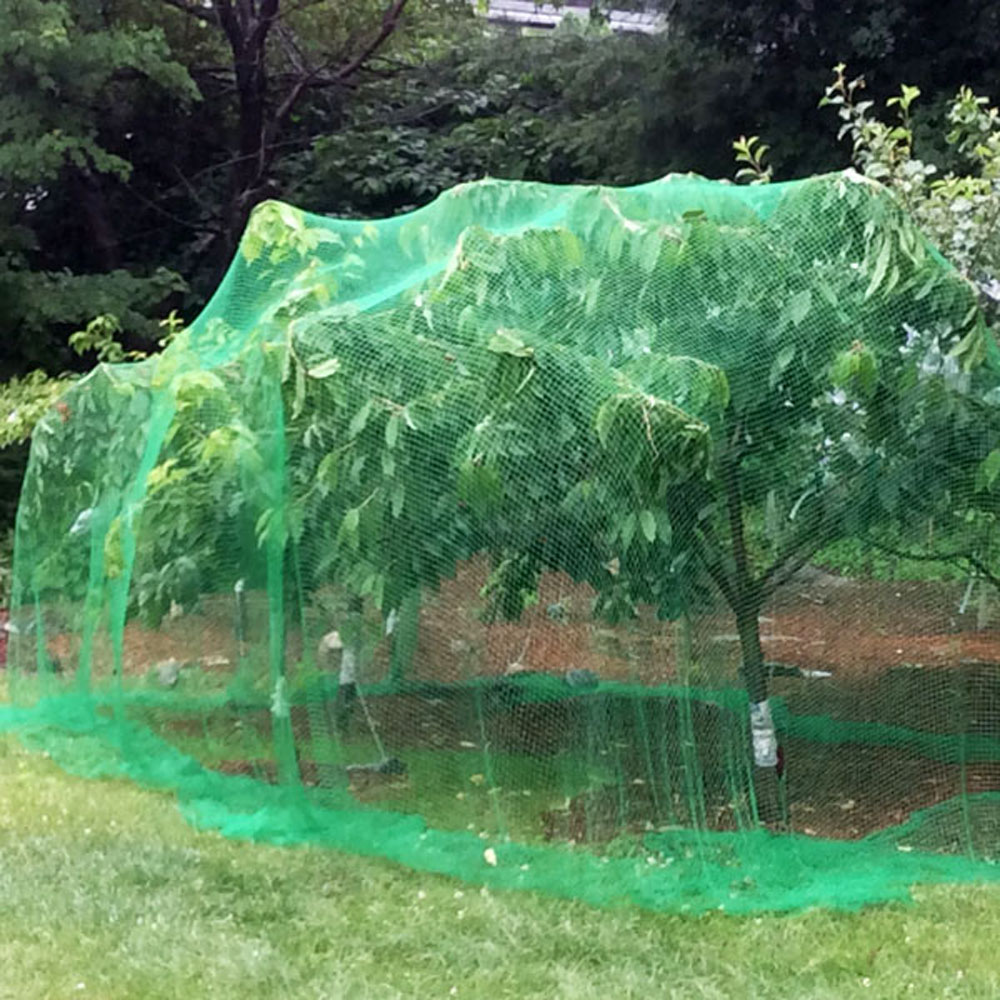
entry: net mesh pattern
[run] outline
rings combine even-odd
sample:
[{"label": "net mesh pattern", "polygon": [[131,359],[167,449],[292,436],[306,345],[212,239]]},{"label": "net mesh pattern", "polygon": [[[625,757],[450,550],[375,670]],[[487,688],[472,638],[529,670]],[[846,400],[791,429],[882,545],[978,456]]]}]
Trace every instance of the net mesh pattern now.
[{"label": "net mesh pattern", "polygon": [[61,399],[36,429],[19,511],[9,649],[11,700],[0,721],[77,774],[122,776],[175,792],[191,822],[237,837],[328,845],[490,885],[673,911],[784,909],[904,898],[914,882],[991,879],[1000,842],[1000,637],[992,628],[998,377],[996,350],[969,289],[879,186],[848,173],[742,188],[684,175],[625,190],[489,181],[457,187],[420,211],[375,223],[324,218],[273,201],[256,208],[228,275],[203,313],[152,360],[98,368]]}]

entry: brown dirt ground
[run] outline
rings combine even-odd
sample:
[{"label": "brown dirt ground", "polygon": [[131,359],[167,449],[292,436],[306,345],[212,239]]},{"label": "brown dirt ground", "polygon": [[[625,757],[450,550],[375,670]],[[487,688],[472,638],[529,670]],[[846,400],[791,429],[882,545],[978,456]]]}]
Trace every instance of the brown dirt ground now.
[{"label": "brown dirt ground", "polygon": [[[788,586],[762,614],[762,641],[767,659],[833,674],[831,681],[775,680],[774,688],[796,711],[886,722],[955,733],[954,678],[962,676],[965,694],[976,702],[976,712],[965,706],[958,730],[1000,738],[1000,628],[977,628],[976,608],[958,614],[963,587],[955,583],[913,582],[890,583],[813,574]],[[612,628],[590,621],[591,590],[555,573],[542,578],[538,603],[514,623],[484,624],[480,617],[486,564],[479,560],[459,567],[457,574],[424,600],[413,677],[446,681],[526,669],[562,673],[573,668],[590,670],[602,678],[655,684],[675,681],[675,626],[644,609],[636,621]],[[911,812],[944,801],[965,788],[972,792],[1000,790],[1000,765],[974,765],[964,772],[885,748],[854,745],[802,747],[790,748],[788,780],[791,825],[800,832],[854,838],[904,820]],[[140,675],[162,660],[201,661],[205,669],[226,672],[236,663],[232,599],[212,598],[197,613],[167,620],[155,631],[130,622],[124,640],[125,672]],[[706,672],[704,683],[737,683],[738,644],[730,616],[723,612],[698,617],[692,624],[696,660]],[[76,658],[77,637],[54,635],[49,650],[69,664]],[[448,719],[435,720],[419,707],[430,730],[424,739],[448,747]],[[264,596],[251,594],[251,623],[261,640],[266,623]],[[111,658],[107,640],[96,641],[95,671],[106,670]],[[310,614],[310,643],[336,624]],[[293,662],[301,655],[301,630],[288,631],[288,659]],[[373,678],[385,671],[388,644],[383,642],[370,671]],[[554,621],[547,608],[558,603],[566,614]]]},{"label": "brown dirt ground", "polygon": [[[460,566],[454,577],[425,599],[413,675],[423,679],[456,680],[522,668],[561,673],[572,668],[587,669],[604,678],[659,683],[675,679],[675,625],[657,621],[651,609],[642,609],[638,620],[611,628],[590,620],[591,588],[554,573],[541,580],[538,605],[527,610],[518,622],[483,623],[479,616],[483,602],[479,595],[486,578],[486,565],[479,560]],[[761,616],[762,640],[766,657],[789,665],[832,671],[838,678],[857,677],[903,665],[938,667],[969,661],[1000,663],[1000,628],[976,629],[976,610],[958,615],[962,586],[950,583],[849,580],[823,575],[818,581],[789,585]],[[165,621],[154,631],[132,621],[126,628],[123,656],[126,674],[140,674],[164,660],[200,661],[207,670],[230,670],[236,659],[231,598],[207,598],[198,612]],[[730,615],[722,611],[693,620],[696,659],[722,672],[735,671],[739,649]],[[78,649],[78,637],[63,633],[50,639],[50,653],[71,664]],[[254,594],[249,597],[251,622],[262,641],[266,620],[265,595]],[[293,663],[301,656],[301,629],[288,628],[288,660]],[[99,635],[95,645],[95,662],[106,666],[111,660],[110,644]],[[335,625],[310,614],[310,643]],[[552,621],[546,609],[557,604],[566,610],[563,620]],[[376,654],[373,672],[384,669],[387,649]]]}]

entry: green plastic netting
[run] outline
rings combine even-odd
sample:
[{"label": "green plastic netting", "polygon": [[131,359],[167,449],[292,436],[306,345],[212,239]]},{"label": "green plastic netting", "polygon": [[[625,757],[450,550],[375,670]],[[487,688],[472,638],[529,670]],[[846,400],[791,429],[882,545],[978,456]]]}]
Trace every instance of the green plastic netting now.
[{"label": "green plastic netting", "polygon": [[77,774],[119,775],[176,792],[190,821],[235,837],[328,845],[486,884],[674,911],[782,909],[906,898],[912,883],[994,879],[1000,846],[1000,633],[994,630],[1000,437],[1000,363],[973,294],[881,187],[850,173],[750,188],[675,176],[628,190],[489,181],[459,187],[417,212],[376,223],[322,218],[271,201],[256,209],[229,274],[205,311],[155,359],[99,368],[68,392],[36,430],[19,512],[10,632],[10,698],[0,722]]}]

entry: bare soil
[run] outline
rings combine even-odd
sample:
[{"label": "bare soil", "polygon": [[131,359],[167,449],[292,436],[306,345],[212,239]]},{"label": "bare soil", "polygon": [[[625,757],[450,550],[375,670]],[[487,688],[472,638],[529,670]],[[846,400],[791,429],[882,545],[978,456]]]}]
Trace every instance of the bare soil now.
[{"label": "bare soil", "polygon": [[[827,680],[775,677],[771,688],[798,714],[883,723],[936,733],[1000,738],[1000,630],[972,609],[960,614],[963,586],[948,582],[884,582],[843,578],[813,570],[792,581],[761,614],[761,630],[766,659],[788,666],[829,673]],[[538,671],[561,675],[570,670],[589,670],[600,678],[653,685],[681,681],[710,686],[737,685],[739,645],[731,617],[724,609],[694,618],[689,629],[695,674],[677,671],[681,634],[675,623],[657,621],[651,609],[642,609],[637,619],[613,628],[591,620],[592,590],[554,573],[542,578],[538,602],[516,622],[484,622],[481,592],[488,572],[484,561],[466,563],[422,604],[418,646],[408,676],[418,680],[444,682]],[[786,745],[788,818],[793,829],[809,834],[854,838],[904,821],[912,812],[944,801],[962,792],[1000,791],[1000,764],[943,765],[898,749],[857,744],[818,745],[798,740]],[[224,676],[237,662],[231,598],[207,598],[199,612],[164,621],[155,631],[130,622],[124,640],[123,661],[126,674],[142,675],[169,658]],[[387,743],[453,751],[483,736],[471,703],[408,695],[373,700],[372,711]],[[490,708],[488,739],[511,752],[544,755],[559,751],[563,734],[581,723],[571,700],[564,707],[526,706]],[[573,808],[594,816],[595,803],[568,804],[565,816],[539,818],[555,838],[579,832]],[[265,596],[253,593],[251,600],[251,642],[262,649],[267,618]],[[635,824],[660,820],[644,804],[642,786],[635,783],[626,812]],[[50,640],[50,653],[72,664],[79,638],[65,633]],[[301,628],[291,623],[287,631],[287,662],[296,663],[304,649]],[[366,675],[370,681],[386,675],[389,642],[382,642]],[[307,645],[337,624],[310,610]],[[95,673],[110,668],[111,645],[99,636],[95,646]],[[266,765],[235,760],[220,765],[221,770],[268,775]],[[709,822],[723,830],[731,821],[721,792]],[[177,734],[196,728],[178,719]]]}]

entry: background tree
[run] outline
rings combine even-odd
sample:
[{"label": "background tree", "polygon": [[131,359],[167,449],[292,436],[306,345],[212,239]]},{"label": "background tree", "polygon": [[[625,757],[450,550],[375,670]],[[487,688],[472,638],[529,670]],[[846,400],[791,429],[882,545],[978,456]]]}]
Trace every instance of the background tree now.
[{"label": "background tree", "polygon": [[215,0],[207,5],[178,0],[161,0],[165,4],[220,34],[226,49],[226,67],[200,67],[200,77],[231,88],[232,100],[228,172],[219,251],[227,265],[254,205],[278,192],[273,178],[274,166],[283,148],[295,144],[293,125],[307,99],[325,91],[342,101],[345,93],[357,87],[359,75],[375,61],[402,29],[406,15],[412,13],[414,23],[433,22],[438,10],[433,0],[408,4],[408,0],[358,0],[348,5],[316,0],[293,4],[279,0]]},{"label": "background tree", "polygon": [[128,112],[135,106],[164,94],[182,110],[197,99],[197,91],[184,66],[172,57],[160,30],[112,20],[98,6],[51,0],[14,0],[0,10],[0,328],[5,343],[0,375],[8,376],[34,364],[56,370],[69,359],[64,337],[99,313],[114,312],[138,335],[149,335],[157,328],[153,316],[172,292],[185,287],[179,276],[151,261],[134,261],[122,240],[120,220],[108,198],[109,187],[127,184],[134,170],[128,154]]},{"label": "background tree", "polygon": [[773,161],[780,176],[802,176],[836,167],[841,161],[833,134],[815,113],[815,95],[823,92],[829,67],[843,61],[867,79],[872,98],[883,101],[897,91],[901,79],[935,98],[917,122],[917,130],[939,156],[946,151],[934,122],[962,83],[981,93],[997,94],[1000,88],[995,39],[1000,28],[1000,10],[984,0],[962,0],[944,5],[927,0],[825,4],[802,0],[771,0],[710,4],[694,0],[664,0],[674,45],[688,48],[690,58],[675,101],[665,105],[662,119],[665,128],[680,108],[679,125],[694,121],[702,130],[701,142],[711,151],[712,162],[699,162],[698,169],[720,174],[726,168],[715,158],[726,135],[761,134],[781,140]]}]

